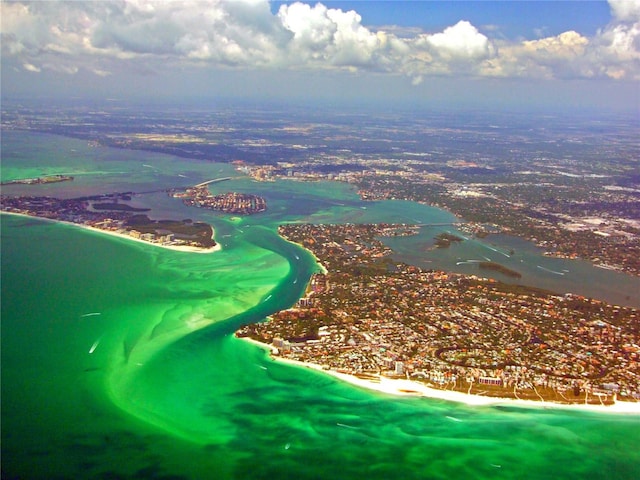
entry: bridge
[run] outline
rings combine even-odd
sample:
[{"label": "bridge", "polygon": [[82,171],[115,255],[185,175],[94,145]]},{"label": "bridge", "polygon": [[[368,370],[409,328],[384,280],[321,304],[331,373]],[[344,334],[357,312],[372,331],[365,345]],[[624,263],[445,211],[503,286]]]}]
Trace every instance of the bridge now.
[{"label": "bridge", "polygon": [[230,180],[233,178],[231,177],[221,177],[223,178],[219,178],[206,181],[198,184],[193,187],[194,188],[196,188],[204,186],[209,184],[216,183],[224,181]]},{"label": "bridge", "polygon": [[415,224],[416,226],[423,227],[440,227],[449,226],[456,227],[461,226],[467,224],[464,222],[450,222],[448,223],[421,223]]}]

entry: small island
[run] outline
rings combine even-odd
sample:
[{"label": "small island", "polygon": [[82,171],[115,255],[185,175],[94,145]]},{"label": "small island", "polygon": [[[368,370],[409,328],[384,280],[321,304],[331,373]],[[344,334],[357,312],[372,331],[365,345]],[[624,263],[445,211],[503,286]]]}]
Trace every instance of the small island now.
[{"label": "small island", "polygon": [[29,185],[46,184],[70,181],[74,180],[74,176],[62,175],[44,175],[44,176],[32,178],[20,179],[10,181],[1,183],[2,186],[9,185]]},{"label": "small island", "polygon": [[256,195],[234,192],[230,192],[222,194],[212,195],[208,188],[207,183],[188,188],[183,192],[173,192],[172,196],[176,198],[181,198],[185,205],[211,209],[212,210],[241,215],[249,215],[261,212],[266,211],[267,207],[266,200],[262,197]]},{"label": "small island", "polygon": [[479,262],[478,265],[480,269],[491,270],[496,271],[510,277],[515,278],[520,278],[523,276],[519,272],[515,271],[495,262],[487,261]]},{"label": "small island", "polygon": [[443,232],[435,237],[435,244],[436,248],[448,248],[454,242],[460,242],[464,240],[462,237],[446,232]]}]

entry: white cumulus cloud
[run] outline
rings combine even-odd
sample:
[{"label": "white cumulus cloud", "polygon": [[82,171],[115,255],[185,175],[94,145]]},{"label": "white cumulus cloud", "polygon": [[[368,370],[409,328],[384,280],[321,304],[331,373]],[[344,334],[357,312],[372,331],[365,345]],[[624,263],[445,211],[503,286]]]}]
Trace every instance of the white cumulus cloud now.
[{"label": "white cumulus cloud", "polygon": [[100,76],[115,75],[121,70],[162,73],[166,69],[193,66],[215,68],[324,70],[333,69],[383,72],[409,76],[415,84],[432,74],[546,78],[579,77],[640,78],[640,0],[610,0],[612,21],[591,38],[570,30],[559,35],[525,41],[492,40],[471,23],[463,19],[439,32],[426,32],[419,29],[391,26],[376,30],[364,25],[360,13],[327,7],[321,3],[310,4],[299,2],[281,5],[274,14],[268,0],[171,0],[53,1],[1,2],[2,57],[8,66],[36,73],[48,70],[73,73],[82,69]]},{"label": "white cumulus cloud", "polygon": [[486,57],[491,55],[492,47],[487,37],[479,32],[470,22],[462,20],[453,26],[446,28],[443,32],[430,35],[426,37],[426,42],[434,47],[435,51],[442,56],[454,58],[473,58]]},{"label": "white cumulus cloud", "polygon": [[619,21],[636,21],[640,20],[640,0],[609,0],[609,4],[614,18]]}]

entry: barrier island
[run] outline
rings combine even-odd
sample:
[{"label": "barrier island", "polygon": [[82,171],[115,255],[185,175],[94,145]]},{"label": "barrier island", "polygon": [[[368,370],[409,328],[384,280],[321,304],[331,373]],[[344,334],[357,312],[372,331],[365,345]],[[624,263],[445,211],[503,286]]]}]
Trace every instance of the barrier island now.
[{"label": "barrier island", "polygon": [[121,202],[131,199],[131,193],[116,193],[71,199],[60,199],[49,197],[33,197],[29,196],[11,197],[4,196],[0,197],[2,211],[69,223],[91,229],[168,248],[180,250],[206,252],[211,251],[217,247],[212,226],[203,222],[194,222],[190,219],[180,220],[153,220],[141,213],[150,209],[137,208]]}]

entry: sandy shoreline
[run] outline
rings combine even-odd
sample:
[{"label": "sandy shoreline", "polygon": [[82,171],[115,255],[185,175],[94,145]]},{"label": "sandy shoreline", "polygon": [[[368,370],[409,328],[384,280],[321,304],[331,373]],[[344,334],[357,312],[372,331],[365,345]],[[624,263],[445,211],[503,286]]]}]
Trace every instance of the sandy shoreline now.
[{"label": "sandy shoreline", "polygon": [[[76,223],[42,217],[15,212],[1,211],[0,213],[51,222],[64,224],[73,226],[92,231],[117,237],[127,240],[138,242],[147,245],[149,245],[175,251],[195,253],[210,253],[221,250],[221,245],[217,242],[215,246],[208,248],[202,248],[189,246],[167,245],[150,242],[124,234],[109,230],[105,230],[83,224]],[[213,231],[212,239],[215,232]]]},{"label": "sandy shoreline", "polygon": [[489,406],[494,405],[513,406],[527,408],[543,408],[568,409],[601,413],[616,413],[640,415],[640,402],[617,402],[613,405],[566,404],[528,400],[519,400],[510,398],[490,397],[453,391],[442,390],[429,387],[419,382],[402,379],[394,379],[381,376],[379,381],[369,380],[331,370],[324,369],[321,365],[293,360],[274,355],[275,347],[254,340],[247,337],[237,337],[241,340],[246,341],[270,352],[270,357],[275,361],[303,368],[307,368],[322,372],[333,377],[359,387],[383,393],[402,396],[411,396],[422,397],[461,403],[472,406]]}]

